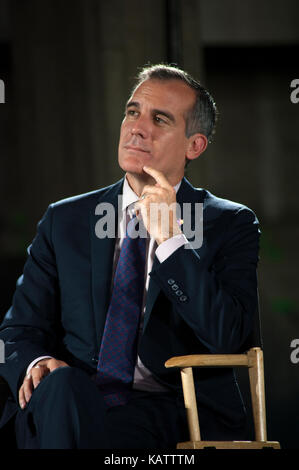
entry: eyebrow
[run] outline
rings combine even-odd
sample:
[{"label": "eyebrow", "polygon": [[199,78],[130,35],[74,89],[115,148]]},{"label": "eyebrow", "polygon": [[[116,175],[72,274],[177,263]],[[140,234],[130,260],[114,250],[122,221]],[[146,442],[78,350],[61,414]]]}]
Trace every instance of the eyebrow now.
[{"label": "eyebrow", "polygon": [[[174,115],[168,111],[163,110],[159,109],[153,109],[152,112],[153,115],[158,115],[156,114],[162,115],[169,119],[171,122],[175,123],[176,121]],[[130,108],[131,107],[135,107],[139,109],[140,109],[140,105],[139,102],[135,101],[129,101],[126,105],[126,109]]]}]

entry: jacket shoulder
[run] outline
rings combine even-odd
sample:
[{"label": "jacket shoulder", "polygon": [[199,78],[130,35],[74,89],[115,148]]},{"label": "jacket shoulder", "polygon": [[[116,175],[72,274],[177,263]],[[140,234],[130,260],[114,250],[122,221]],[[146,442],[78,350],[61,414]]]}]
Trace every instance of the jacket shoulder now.
[{"label": "jacket shoulder", "polygon": [[121,190],[123,179],[122,179],[117,182],[108,186],[96,190],[65,198],[57,201],[50,204],[49,207],[55,209],[66,207],[66,208],[73,207],[83,206],[87,205],[88,206],[92,205],[102,198],[106,196],[113,197],[114,194],[118,194]]},{"label": "jacket shoulder", "polygon": [[210,211],[214,212],[216,214],[223,213],[223,212],[235,214],[243,212],[252,215],[256,218],[254,211],[244,204],[214,195],[209,190],[204,190],[205,194],[204,203],[204,207]]}]

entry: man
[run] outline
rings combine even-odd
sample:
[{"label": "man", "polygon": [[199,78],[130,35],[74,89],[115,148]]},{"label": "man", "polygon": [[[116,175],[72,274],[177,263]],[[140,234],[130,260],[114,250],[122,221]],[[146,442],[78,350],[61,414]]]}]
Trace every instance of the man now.
[{"label": "man", "polygon": [[[242,350],[249,344],[257,305],[256,269],[258,257],[258,223],[252,211],[242,205],[218,198],[204,189],[195,189],[184,177],[184,167],[204,151],[213,132],[217,109],[209,93],[185,72],[175,67],[160,65],[143,69],[127,105],[119,139],[119,164],[125,173],[124,179],[109,187],[51,204],[40,223],[11,307],[2,324],[0,335],[6,346],[6,362],[0,370],[10,387],[12,394],[2,421],[16,414],[16,434],[19,448],[170,448],[188,437],[179,373],[164,367],[165,361],[172,356],[200,353],[234,353]],[[246,426],[244,409],[233,371],[210,369],[195,373],[200,420],[203,439],[224,440],[244,438]],[[125,235],[132,207],[147,233],[145,262],[138,261],[131,281],[125,285],[131,275],[129,237]],[[199,248],[192,247],[184,234],[184,220],[176,220],[175,204],[189,204],[194,224],[194,205],[203,203],[203,242]],[[122,193],[122,205],[117,224],[117,238],[101,238],[95,228],[99,220],[99,206],[105,203],[115,207]],[[152,215],[151,206],[164,203],[168,209],[166,221]],[[128,327],[127,322],[135,307],[135,294],[139,295],[140,315]]]}]

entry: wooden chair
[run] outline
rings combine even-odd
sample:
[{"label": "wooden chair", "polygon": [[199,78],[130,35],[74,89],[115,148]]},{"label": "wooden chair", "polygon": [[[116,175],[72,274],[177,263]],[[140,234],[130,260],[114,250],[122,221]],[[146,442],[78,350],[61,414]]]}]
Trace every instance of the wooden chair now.
[{"label": "wooden chair", "polygon": [[[172,357],[164,365],[168,368],[175,367],[180,369],[185,405],[187,416],[190,437],[190,441],[180,443],[176,444],[178,449],[202,449],[206,448],[227,449],[256,449],[269,448],[280,449],[280,442],[272,441],[267,441],[266,422],[264,380],[264,374],[263,353],[261,347],[250,348],[246,354],[195,355]],[[255,441],[201,441],[193,374],[192,367],[248,367],[255,436]]]}]

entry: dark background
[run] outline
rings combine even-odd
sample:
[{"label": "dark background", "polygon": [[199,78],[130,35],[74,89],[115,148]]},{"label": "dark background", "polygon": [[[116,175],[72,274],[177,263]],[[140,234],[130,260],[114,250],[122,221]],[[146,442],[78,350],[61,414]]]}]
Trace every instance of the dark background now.
[{"label": "dark background", "polygon": [[195,186],[205,187],[218,195],[246,204],[256,212],[260,220],[262,231],[259,273],[261,312],[264,346],[268,433],[269,440],[279,440],[284,448],[299,448],[299,364],[293,364],[290,359],[292,339],[299,338],[299,296],[298,279],[299,203],[298,199],[299,151],[299,104],[292,104],[290,82],[299,76],[299,1],[293,0],[79,0],[0,0],[0,77],[5,83],[5,104],[0,104],[0,318],[9,308],[17,277],[21,274],[27,247],[34,236],[37,222],[51,202],[115,182],[122,174],[117,165],[117,143],[124,105],[137,68],[149,62],[169,61],[177,63],[199,78],[214,96],[221,114],[214,142],[200,159],[189,166],[187,176]]}]

